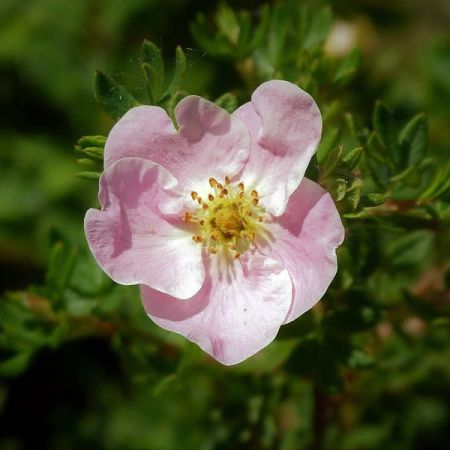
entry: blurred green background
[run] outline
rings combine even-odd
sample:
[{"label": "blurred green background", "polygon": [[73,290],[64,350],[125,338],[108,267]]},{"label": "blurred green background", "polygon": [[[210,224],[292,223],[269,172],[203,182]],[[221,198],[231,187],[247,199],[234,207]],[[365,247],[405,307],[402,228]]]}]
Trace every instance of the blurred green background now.
[{"label": "blurred green background", "polygon": [[[216,1],[160,0],[1,0],[0,7],[0,276],[2,292],[23,295],[39,309],[36,291],[27,287],[51,282],[51,268],[70,257],[72,245],[83,256],[74,279],[89,280],[98,292],[107,292],[108,299],[88,324],[80,319],[79,332],[67,339],[46,335],[27,325],[30,339],[43,339],[40,351],[28,354],[24,368],[4,372],[0,382],[0,449],[11,450],[74,449],[286,449],[445,449],[449,441],[450,357],[447,322],[442,326],[431,325],[431,320],[444,320],[442,310],[449,300],[448,233],[419,235],[421,248],[416,267],[402,266],[407,276],[397,292],[409,288],[416,296],[431,298],[439,311],[420,313],[410,304],[390,302],[379,307],[376,296],[356,300],[358,313],[369,315],[370,329],[361,339],[377,361],[364,363],[364,355],[352,353],[366,371],[343,373],[340,389],[322,389],[318,379],[333,371],[316,354],[328,349],[309,338],[291,354],[291,341],[296,329],[287,327],[278,347],[268,348],[260,368],[257,361],[234,369],[224,369],[200,357],[197,350],[175,337],[169,337],[145,318],[133,289],[115,290],[87,256],[82,223],[86,209],[96,204],[97,183],[78,178],[73,146],[81,135],[107,134],[113,123],[94,100],[92,90],[94,70],[100,69],[129,87],[138,100],[144,97],[139,71],[139,48],[145,38],[159,45],[171,70],[177,44],[184,48],[188,62],[183,90],[213,99],[231,90],[244,100],[255,86],[235,60],[213,54],[192,37],[191,25],[199,13],[212,18],[220,3]],[[359,121],[368,123],[375,100],[381,98],[394,108],[400,121],[424,110],[428,119],[430,151],[438,161],[448,161],[450,108],[450,3],[444,0],[334,1],[330,3],[335,19],[324,52],[337,57],[355,47],[362,49],[362,65],[352,81],[340,94]],[[127,296],[127,311],[115,320],[139,322],[138,331],[150,329],[149,338],[134,349],[133,338],[123,334],[118,337],[100,322]],[[256,21],[260,15],[262,1],[229,1],[230,7],[249,10]],[[92,307],[74,297],[70,327]],[[402,278],[394,271],[366,279],[376,289],[382,277]],[[157,353],[145,353],[145,370],[140,370],[142,347],[159,345]],[[182,359],[172,356],[173,346],[184,349]],[[53,250],[55,242],[64,242],[60,255]],[[308,329],[314,312],[300,322]],[[313,14],[324,2],[310,2]],[[444,249],[437,257],[430,256],[440,244]],[[9,354],[2,349],[0,361],[7,361]],[[281,369],[276,361],[289,355]],[[3,327],[9,310],[5,306]],[[393,291],[386,290],[380,295],[389,296]],[[368,232],[360,225],[361,236]]]}]

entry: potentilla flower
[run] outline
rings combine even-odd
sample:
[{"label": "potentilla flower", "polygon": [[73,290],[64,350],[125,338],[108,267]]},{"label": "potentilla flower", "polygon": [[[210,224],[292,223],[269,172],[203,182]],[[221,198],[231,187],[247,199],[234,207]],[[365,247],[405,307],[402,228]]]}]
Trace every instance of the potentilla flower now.
[{"label": "potentilla flower", "polygon": [[185,336],[223,364],[237,364],[267,346],[275,337],[281,325],[292,321],[308,310],[324,295],[337,270],[335,249],[343,241],[344,229],[330,194],[303,175],[320,139],[322,123],[319,109],[312,98],[297,86],[285,81],[268,81],[257,88],[250,101],[231,114],[199,96],[187,96],[176,106],[175,113],[178,131],[164,110],[154,106],[141,106],[131,109],[112,129],[105,145],[105,170],[100,180],[99,200],[102,210],[91,209],[86,213],[85,228],[90,248],[99,265],[112,279],[121,284],[140,284],[144,308],[151,319],[161,327]]}]

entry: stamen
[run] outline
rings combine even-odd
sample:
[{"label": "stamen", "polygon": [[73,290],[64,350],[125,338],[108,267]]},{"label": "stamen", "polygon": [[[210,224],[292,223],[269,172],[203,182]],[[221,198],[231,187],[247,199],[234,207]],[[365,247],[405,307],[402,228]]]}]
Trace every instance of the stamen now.
[{"label": "stamen", "polygon": [[255,189],[246,191],[243,181],[233,185],[230,176],[225,176],[222,184],[212,177],[208,179],[212,191],[205,196],[205,200],[195,191],[191,191],[191,198],[199,205],[191,211],[185,212],[182,220],[186,223],[198,224],[197,232],[191,239],[196,243],[200,243],[205,250],[212,254],[228,252],[229,256],[235,259],[240,258],[241,254],[252,246],[260,228],[260,223],[264,221],[265,209],[259,205],[259,194]]}]

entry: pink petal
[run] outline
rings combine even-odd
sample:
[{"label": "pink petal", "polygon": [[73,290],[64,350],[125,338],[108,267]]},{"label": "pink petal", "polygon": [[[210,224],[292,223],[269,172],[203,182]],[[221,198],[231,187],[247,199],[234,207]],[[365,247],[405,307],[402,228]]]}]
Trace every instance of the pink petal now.
[{"label": "pink petal", "polygon": [[327,290],[337,271],[337,263],[335,250],[343,241],[345,232],[338,212],[330,195],[322,187],[305,177],[300,185],[290,198],[284,215],[276,219],[274,223],[268,225],[273,239],[262,244],[260,250],[264,253],[278,261],[287,268],[293,283],[294,291],[292,306],[286,318],[285,323],[292,321],[308,310],[318,302]]},{"label": "pink petal", "polygon": [[312,156],[315,152],[321,136],[322,121],[320,111],[311,96],[294,84],[280,80],[274,80],[262,84],[254,91],[251,102],[240,107],[233,115],[238,118],[246,125],[250,132],[252,140],[252,149],[242,177],[245,182],[258,190],[263,205],[268,211],[277,216],[281,215],[284,211],[290,195],[294,192],[300,183]]},{"label": "pink petal", "polygon": [[192,241],[192,234],[170,223],[161,213],[159,207],[174,196],[171,192],[177,181],[162,167],[155,163],[138,158],[124,158],[109,166],[101,177],[99,199],[103,210],[89,209],[85,218],[85,229],[90,249],[101,268],[115,281],[122,284],[145,284],[180,298],[188,298],[197,293],[204,281],[204,270],[200,247]]},{"label": "pink petal", "polygon": [[232,176],[240,172],[248,157],[250,146],[249,134],[245,126],[237,119],[232,117],[224,110],[213,103],[196,96],[187,96],[176,106],[175,113],[179,128],[178,132],[167,114],[162,108],[151,106],[139,106],[128,111],[112,129],[108,137],[105,148],[105,167],[109,167],[114,162],[125,157],[138,157],[156,162],[170,171],[187,190],[192,190],[196,183],[208,184],[208,177],[214,177],[222,181],[226,175]]},{"label": "pink petal", "polygon": [[221,363],[228,365],[236,364],[251,356],[269,344],[275,337],[288,312],[292,298],[292,285],[287,272],[281,265],[269,258],[258,255],[249,255],[226,266],[219,267],[220,258],[214,257],[209,258],[206,280],[201,290],[189,300],[182,301],[143,286],[141,290],[144,306],[151,319],[163,328],[179,333],[195,343]]}]

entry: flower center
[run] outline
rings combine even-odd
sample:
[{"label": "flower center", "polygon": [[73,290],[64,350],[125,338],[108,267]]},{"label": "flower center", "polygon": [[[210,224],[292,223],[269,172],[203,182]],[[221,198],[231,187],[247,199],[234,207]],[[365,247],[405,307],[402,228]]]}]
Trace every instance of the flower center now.
[{"label": "flower center", "polygon": [[215,254],[220,249],[232,252],[233,257],[237,258],[251,246],[264,219],[265,210],[259,204],[259,197],[256,189],[250,192],[245,189],[244,183],[232,184],[229,178],[225,177],[224,184],[219,183],[213,178],[208,178],[211,189],[207,199],[202,199],[197,192],[191,192],[192,200],[198,204],[194,212],[186,212],[183,218],[184,222],[199,225],[193,237],[193,240],[208,249],[210,253]]},{"label": "flower center", "polygon": [[244,230],[244,227],[242,223],[242,220],[239,215],[237,208],[233,207],[236,205],[219,207],[218,207],[215,218],[215,222],[216,228],[220,230],[224,236],[230,237],[234,236],[238,236],[240,232]]}]

